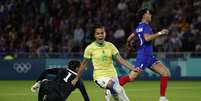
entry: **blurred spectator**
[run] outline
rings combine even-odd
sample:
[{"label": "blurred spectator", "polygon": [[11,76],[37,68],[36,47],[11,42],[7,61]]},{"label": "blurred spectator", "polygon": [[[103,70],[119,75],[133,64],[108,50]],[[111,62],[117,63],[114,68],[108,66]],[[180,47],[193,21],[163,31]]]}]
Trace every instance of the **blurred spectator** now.
[{"label": "blurred spectator", "polygon": [[124,47],[125,41],[125,32],[123,28],[122,28],[120,24],[119,26],[118,24],[117,29],[114,33],[113,35],[114,39],[114,41],[116,45],[117,48],[122,49],[123,45]]},{"label": "blurred spectator", "polygon": [[117,9],[121,11],[125,10],[126,8],[127,10],[127,5],[125,1],[126,0],[120,0],[120,1],[117,6]]},{"label": "blurred spectator", "polygon": [[75,30],[74,28],[73,39],[75,43],[75,44],[80,45],[84,44],[83,43],[84,37],[84,31],[79,24],[77,24]]},{"label": "blurred spectator", "polygon": [[157,52],[169,51],[173,52],[178,51],[182,52],[185,51],[197,52],[201,52],[200,48],[201,40],[200,34],[201,30],[201,0],[171,0],[167,1],[159,0],[138,0],[138,3],[143,1],[143,5],[136,4],[136,0],[0,0],[0,56],[8,51],[13,52],[29,53],[38,55],[42,53],[51,52],[49,53],[60,52],[77,52],[84,51],[81,49],[87,45],[92,39],[91,35],[93,27],[96,23],[100,23],[106,26],[106,29],[108,33],[108,41],[114,42],[117,47],[120,48],[120,52],[124,52],[122,51],[125,50],[125,41],[131,30],[136,23],[134,20],[136,12],[139,7],[145,7],[151,9],[155,12],[157,16],[153,16],[153,23],[154,31],[158,31],[156,29],[167,28],[173,33],[169,36],[163,39],[155,40],[155,48]]}]

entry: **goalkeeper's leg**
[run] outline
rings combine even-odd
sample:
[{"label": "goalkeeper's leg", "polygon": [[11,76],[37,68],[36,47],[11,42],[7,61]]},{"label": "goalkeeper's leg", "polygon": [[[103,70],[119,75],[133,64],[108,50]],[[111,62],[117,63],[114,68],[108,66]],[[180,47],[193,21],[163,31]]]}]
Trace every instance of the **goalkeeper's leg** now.
[{"label": "goalkeeper's leg", "polygon": [[39,89],[38,97],[38,101],[43,101],[45,94],[40,90]]},{"label": "goalkeeper's leg", "polygon": [[49,82],[53,82],[52,81],[44,80],[41,82],[40,88],[39,86],[38,100],[39,101],[44,101],[46,98],[47,93],[48,95],[48,89],[46,88],[49,88]]}]

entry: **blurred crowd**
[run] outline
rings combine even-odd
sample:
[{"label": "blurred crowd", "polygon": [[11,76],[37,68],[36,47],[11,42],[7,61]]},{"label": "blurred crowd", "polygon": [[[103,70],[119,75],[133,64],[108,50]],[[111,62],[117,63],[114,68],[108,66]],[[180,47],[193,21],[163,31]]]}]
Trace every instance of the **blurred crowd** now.
[{"label": "blurred crowd", "polygon": [[162,26],[167,26],[167,27],[170,31],[170,35],[166,37],[159,39],[155,40],[155,44],[156,48],[157,51],[174,52],[187,52],[185,51],[192,52],[201,52],[201,6],[201,0],[168,0],[170,1],[166,2],[165,6],[160,8],[161,9],[159,15],[159,24]]},{"label": "blurred crowd", "polygon": [[[93,41],[93,28],[96,23],[101,23],[106,27],[107,35],[107,40],[113,42],[118,48],[123,53],[126,49],[125,43],[127,38],[131,32],[135,23],[135,17],[137,6],[146,7],[153,10],[154,12],[152,24],[155,32],[163,28],[167,28],[170,30],[170,34],[166,37],[154,41],[156,52],[184,52],[188,51],[193,52],[201,52],[201,0],[171,0],[167,1],[161,0],[0,0],[0,56],[5,53],[25,53],[34,54],[55,53],[82,52],[86,45]],[[138,1],[143,1],[143,5],[137,5]]]}]

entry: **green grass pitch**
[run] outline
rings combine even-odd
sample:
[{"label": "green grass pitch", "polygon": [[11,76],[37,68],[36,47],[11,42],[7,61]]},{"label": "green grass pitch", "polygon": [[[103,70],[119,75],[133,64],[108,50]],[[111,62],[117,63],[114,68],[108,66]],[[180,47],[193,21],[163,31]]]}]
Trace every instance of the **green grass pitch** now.
[{"label": "green grass pitch", "polygon": [[[14,81],[1,80],[0,83],[0,101],[37,101],[37,94],[33,93],[30,91],[30,87],[34,84],[34,81]],[[167,94],[168,99],[169,97],[169,101],[201,101],[201,81],[170,81],[168,87]],[[129,83],[124,87],[128,96],[130,99],[130,101],[158,101],[159,91],[159,81],[136,81],[132,83]],[[85,85],[90,97],[91,101],[104,101],[104,99],[103,90],[96,86],[94,82],[90,81],[84,81]],[[69,96],[68,101],[84,101],[81,94],[80,94],[78,90],[76,90]]]}]

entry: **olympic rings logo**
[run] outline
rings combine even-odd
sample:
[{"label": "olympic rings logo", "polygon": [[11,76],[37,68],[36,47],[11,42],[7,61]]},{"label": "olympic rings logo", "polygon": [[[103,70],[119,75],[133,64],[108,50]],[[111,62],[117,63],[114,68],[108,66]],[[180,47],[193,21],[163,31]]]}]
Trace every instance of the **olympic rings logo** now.
[{"label": "olympic rings logo", "polygon": [[30,63],[14,63],[13,65],[13,69],[17,71],[19,73],[27,73],[31,68],[32,67]]}]

